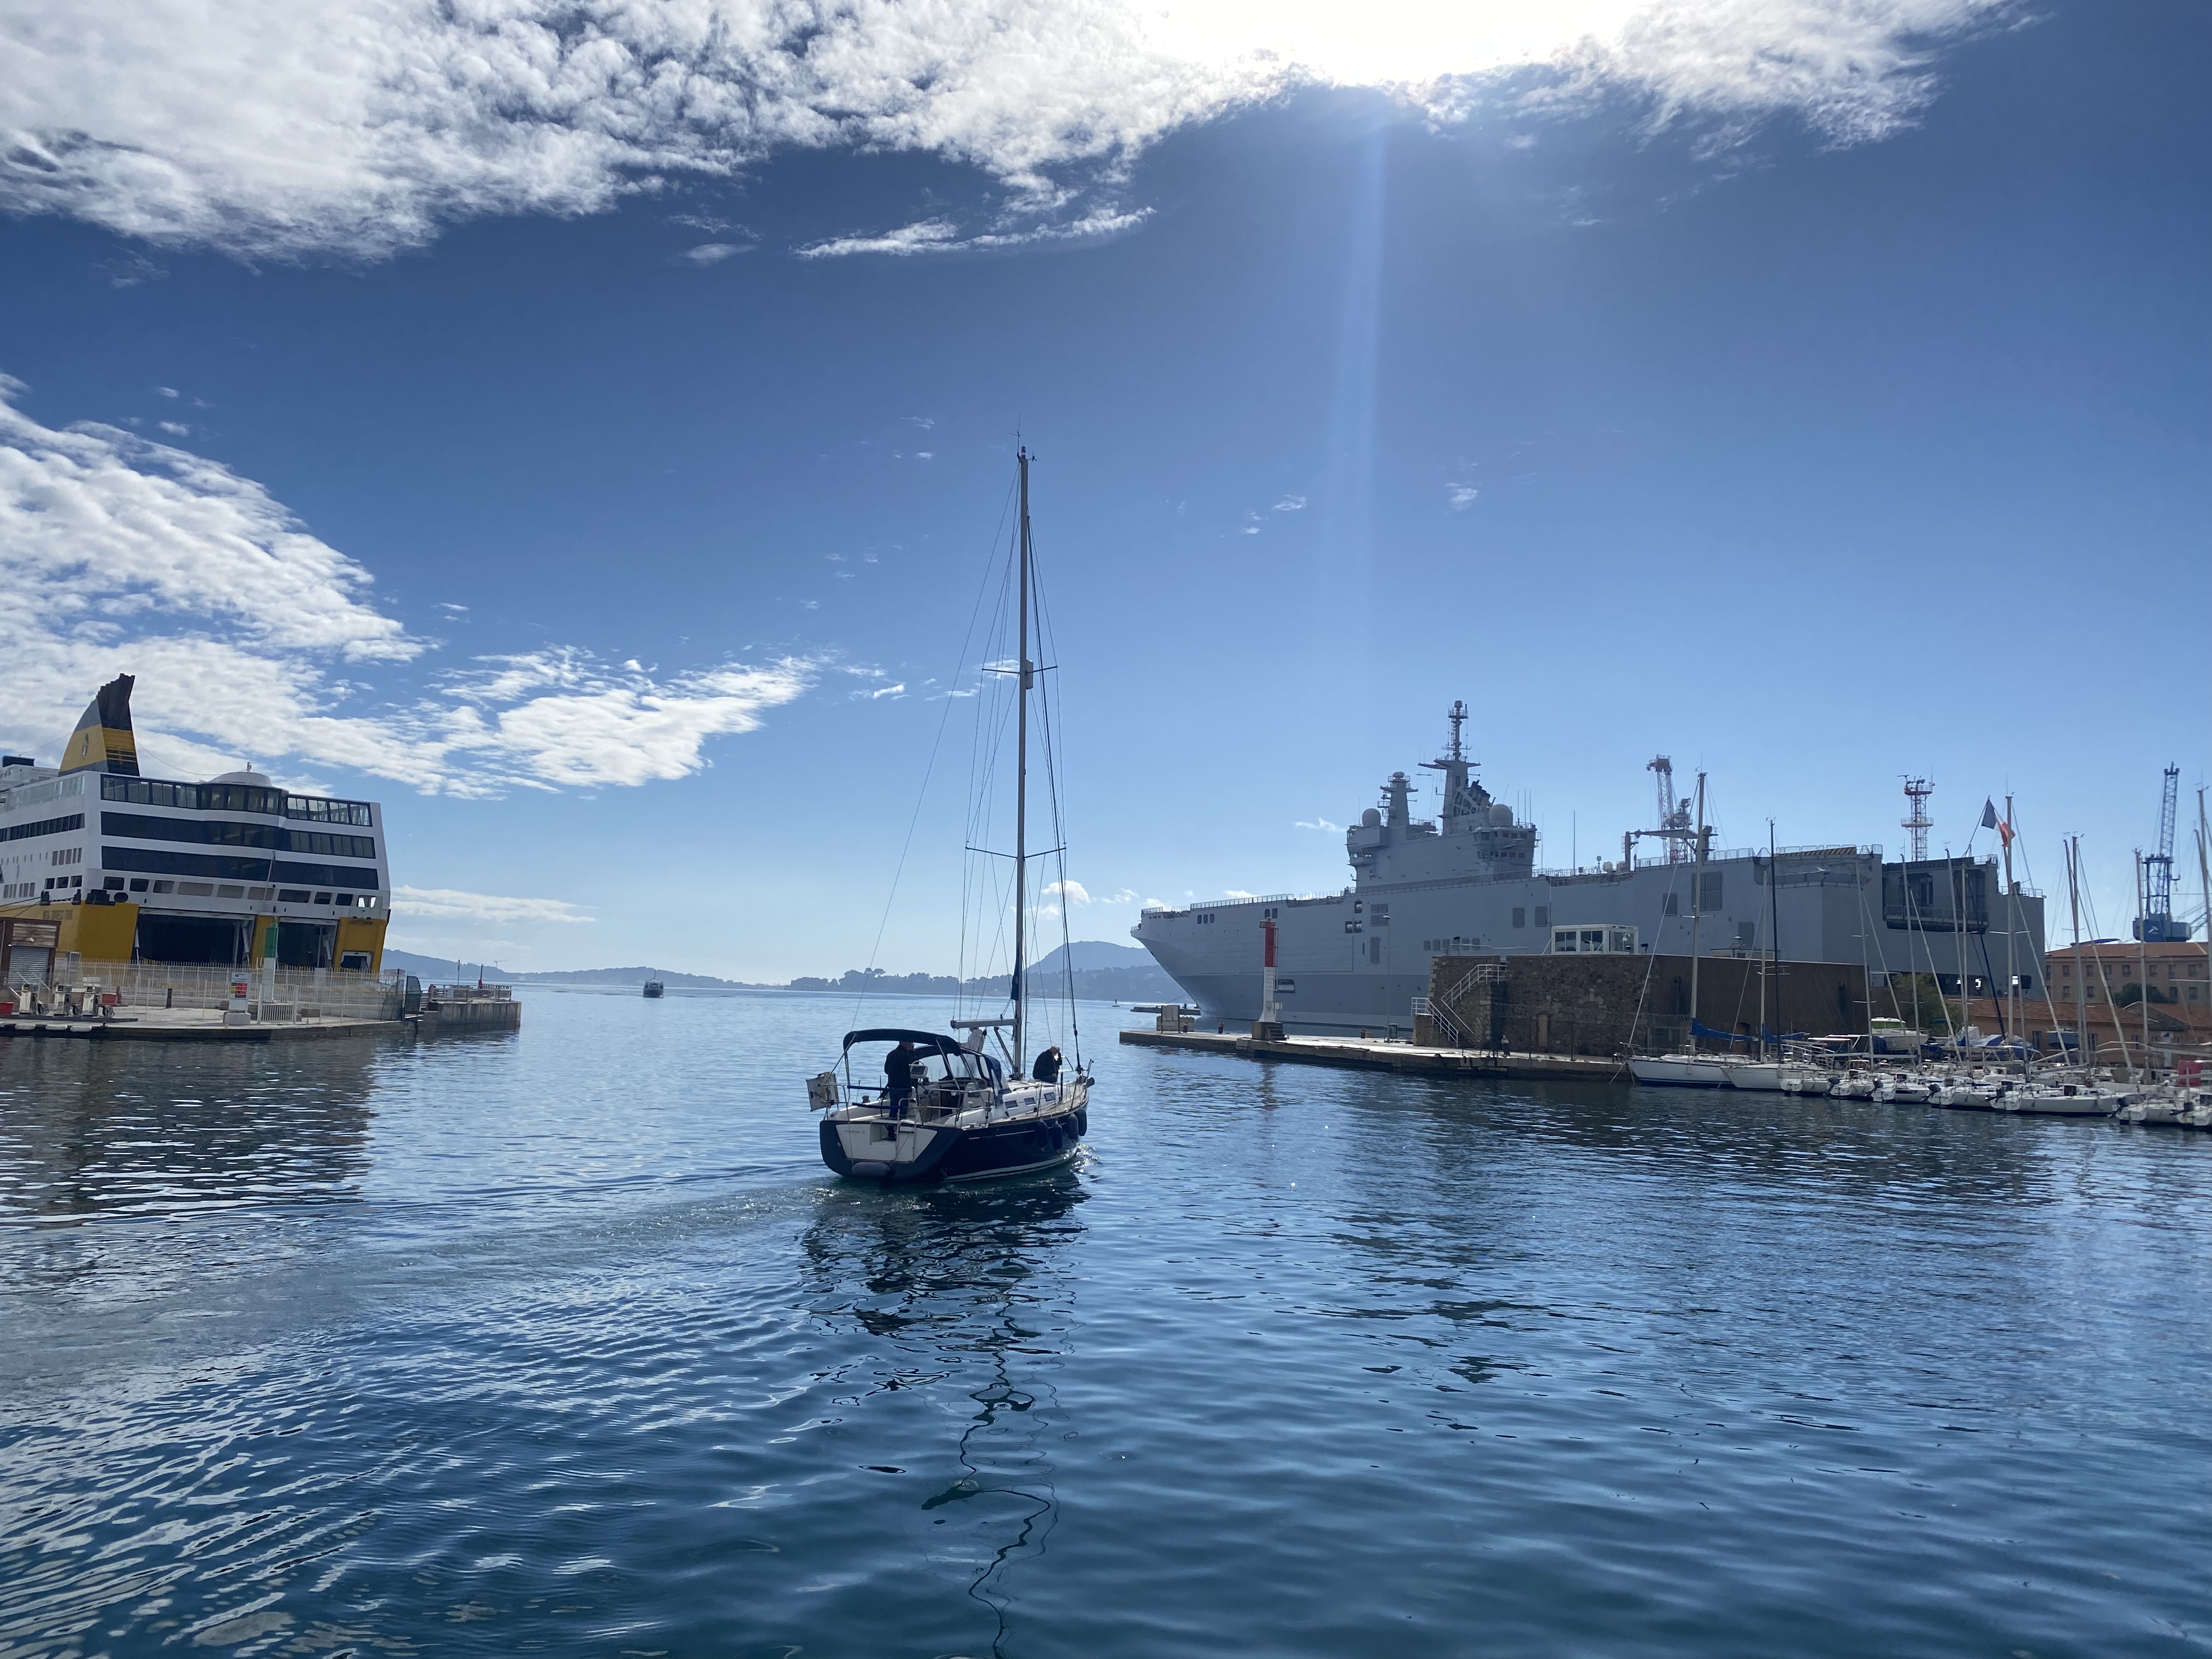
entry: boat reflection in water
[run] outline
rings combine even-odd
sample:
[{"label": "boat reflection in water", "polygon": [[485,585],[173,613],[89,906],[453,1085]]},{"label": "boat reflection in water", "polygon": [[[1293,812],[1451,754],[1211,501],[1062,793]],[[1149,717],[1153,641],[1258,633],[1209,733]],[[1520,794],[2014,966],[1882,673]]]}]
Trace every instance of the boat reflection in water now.
[{"label": "boat reflection in water", "polygon": [[970,1403],[953,1444],[923,1443],[879,1473],[923,1475],[932,1560],[970,1570],[969,1595],[990,1608],[999,1627],[991,1652],[1008,1638],[1009,1573],[1042,1552],[1056,1516],[1051,1445],[1070,1430],[1050,1377],[1071,1355],[1078,1284],[1063,1248],[1084,1236],[1078,1212],[1089,1197],[1078,1175],[1065,1170],[975,1186],[907,1188],[892,1194],[842,1186],[828,1192],[800,1247],[817,1319],[848,1341],[856,1331],[881,1342],[869,1369],[845,1379],[870,1396],[916,1390],[929,1425],[947,1422],[934,1408],[963,1394]]}]

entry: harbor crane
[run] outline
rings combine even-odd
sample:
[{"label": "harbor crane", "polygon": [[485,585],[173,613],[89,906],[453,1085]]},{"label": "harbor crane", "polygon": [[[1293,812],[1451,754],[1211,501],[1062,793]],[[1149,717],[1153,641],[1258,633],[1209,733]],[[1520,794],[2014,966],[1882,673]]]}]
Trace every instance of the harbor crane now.
[{"label": "harbor crane", "polygon": [[2178,805],[2179,766],[2170,765],[2164,770],[2157,851],[2143,857],[2143,914],[2135,921],[2134,937],[2143,943],[2186,942],[2191,936],[2191,924],[2172,915],[2173,849]]},{"label": "harbor crane", "polygon": [[1624,838],[1623,868],[1632,867],[1632,854],[1634,840],[1648,837],[1664,840],[1668,863],[1688,862],[1692,855],[1691,844],[1695,838],[1689,799],[1674,798],[1671,757],[1662,755],[1647,763],[1647,769],[1655,775],[1657,799],[1658,828],[1630,832]]}]

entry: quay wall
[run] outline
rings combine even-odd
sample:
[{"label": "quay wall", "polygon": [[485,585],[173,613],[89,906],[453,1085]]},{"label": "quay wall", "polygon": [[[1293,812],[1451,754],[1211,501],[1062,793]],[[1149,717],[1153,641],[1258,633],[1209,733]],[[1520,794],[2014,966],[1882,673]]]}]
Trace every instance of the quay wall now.
[{"label": "quay wall", "polygon": [[[1415,1020],[1415,1046],[1471,1048],[1565,1055],[1613,1056],[1639,1050],[1668,1053],[1683,1046],[1689,1037],[1691,957],[1640,954],[1439,956],[1431,963],[1427,1013]],[[1706,1029],[1756,1037],[1759,1025],[1762,967],[1766,968],[1766,1028],[1771,1032],[1863,1032],[1869,1016],[1865,970],[1854,964],[1788,961],[1766,964],[1753,957],[1703,957],[1698,959],[1697,1018]]]}]

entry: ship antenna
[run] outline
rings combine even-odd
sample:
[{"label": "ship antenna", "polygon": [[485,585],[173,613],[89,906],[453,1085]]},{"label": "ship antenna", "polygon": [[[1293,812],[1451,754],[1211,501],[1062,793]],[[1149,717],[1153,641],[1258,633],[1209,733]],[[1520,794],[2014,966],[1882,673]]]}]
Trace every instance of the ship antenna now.
[{"label": "ship antenna", "polygon": [[1463,700],[1455,700],[1449,714],[1450,726],[1450,737],[1446,757],[1454,763],[1465,760],[1462,738],[1462,726],[1468,715]]},{"label": "ship antenna", "polygon": [[1016,908],[1012,970],[1010,985],[1013,1003],[1013,1058],[1015,1076],[1023,1076],[1025,1032],[1026,807],[1029,698],[1035,667],[1028,653],[1031,544],[1029,505],[1029,472],[1030,459],[1024,446],[1017,450],[1019,471],[1018,660],[1018,664],[1017,812],[1015,866]]}]

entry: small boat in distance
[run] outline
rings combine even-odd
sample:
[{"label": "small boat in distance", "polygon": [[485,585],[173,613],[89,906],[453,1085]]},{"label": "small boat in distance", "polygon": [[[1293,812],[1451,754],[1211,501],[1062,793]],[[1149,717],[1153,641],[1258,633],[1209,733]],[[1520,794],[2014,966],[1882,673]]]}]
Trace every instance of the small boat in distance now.
[{"label": "small boat in distance", "polygon": [[[1042,668],[1030,649],[1042,639],[1032,597],[1034,568],[1029,503],[1030,455],[1018,450],[1019,511],[1015,550],[1018,609],[1012,661],[985,665],[1015,684],[1014,851],[1003,855],[970,846],[973,854],[1010,858],[1013,927],[1006,1016],[949,1021],[953,1035],[894,1028],[869,1028],[845,1033],[836,1066],[808,1080],[809,1109],[823,1113],[818,1137],[823,1162],[841,1176],[891,1185],[960,1182],[1043,1170],[1073,1159],[1087,1131],[1088,1075],[1077,1039],[1072,981],[1066,985],[1065,1019],[1075,1055],[1065,1063],[1056,1042],[1043,1048],[1024,1072],[1025,1044],[1032,1035],[1026,963],[1032,902],[1027,807],[1031,691]],[[1056,835],[1048,857],[1060,855],[1059,878],[1065,884],[1066,836]],[[890,1044],[882,1060],[866,1054],[856,1073],[853,1051]],[[988,908],[994,922],[1005,913],[995,899]],[[999,1054],[987,1052],[987,1040],[998,1042]]]},{"label": "small boat in distance", "polygon": [[658,1000],[664,997],[665,989],[664,983],[659,978],[654,976],[647,978],[642,986],[642,996],[648,1000]]}]

